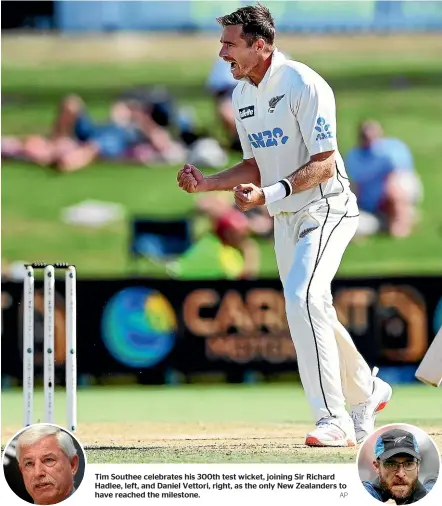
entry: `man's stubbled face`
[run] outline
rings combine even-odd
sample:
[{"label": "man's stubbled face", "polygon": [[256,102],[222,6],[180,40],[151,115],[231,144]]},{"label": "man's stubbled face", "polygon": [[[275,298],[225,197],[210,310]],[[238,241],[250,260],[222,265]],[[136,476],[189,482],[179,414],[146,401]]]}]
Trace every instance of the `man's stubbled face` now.
[{"label": "man's stubbled face", "polygon": [[243,34],[241,25],[224,26],[220,42],[222,45],[219,56],[230,63],[232,76],[237,80],[243,79],[245,77],[249,76],[259,63],[259,55],[256,47],[257,43],[253,43],[249,47],[246,39],[242,36]]}]

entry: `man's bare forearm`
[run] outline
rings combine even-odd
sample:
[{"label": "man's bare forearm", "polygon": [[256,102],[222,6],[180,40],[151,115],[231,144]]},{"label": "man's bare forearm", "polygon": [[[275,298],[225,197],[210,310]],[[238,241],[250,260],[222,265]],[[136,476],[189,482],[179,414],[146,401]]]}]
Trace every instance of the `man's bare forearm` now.
[{"label": "man's bare forearm", "polygon": [[260,187],[260,175],[258,166],[254,158],[248,160],[244,160],[229,169],[223,171],[206,177],[206,180],[209,185],[209,191],[230,191],[237,185],[245,183],[252,183]]},{"label": "man's bare forearm", "polygon": [[311,160],[296,171],[286,178],[291,184],[293,193],[298,193],[313,188],[326,181],[333,176],[335,168],[335,160],[333,156],[331,156],[324,160]]}]

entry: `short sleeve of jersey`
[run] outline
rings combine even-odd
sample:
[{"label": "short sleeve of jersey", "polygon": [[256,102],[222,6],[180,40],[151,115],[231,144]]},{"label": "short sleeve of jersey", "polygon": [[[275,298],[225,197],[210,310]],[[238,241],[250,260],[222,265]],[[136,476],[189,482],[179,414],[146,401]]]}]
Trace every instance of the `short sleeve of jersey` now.
[{"label": "short sleeve of jersey", "polygon": [[323,152],[337,150],[336,131],[336,111],[334,95],[330,87],[326,83],[317,82],[310,82],[308,83],[303,83],[302,87],[293,86],[292,91],[292,109],[296,117],[301,133],[310,156]]},{"label": "short sleeve of jersey", "polygon": [[239,88],[236,88],[232,98],[232,102],[234,110],[235,120],[237,130],[241,145],[243,153],[243,159],[245,160],[249,159],[254,158],[250,142],[248,138],[247,132],[242,124],[242,120],[239,118],[238,109],[238,105],[236,99],[236,90]]}]

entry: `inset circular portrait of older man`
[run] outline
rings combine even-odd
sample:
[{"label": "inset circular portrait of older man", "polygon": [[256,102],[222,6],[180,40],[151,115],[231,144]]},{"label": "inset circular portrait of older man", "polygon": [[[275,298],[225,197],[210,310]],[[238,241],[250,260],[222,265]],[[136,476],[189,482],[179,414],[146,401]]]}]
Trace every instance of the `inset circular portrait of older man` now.
[{"label": "inset circular portrait of older man", "polygon": [[435,494],[432,490],[438,480],[440,465],[440,453],[435,443],[428,434],[419,428],[408,424],[392,424],[380,428],[368,437],[359,450],[357,460],[360,479],[367,493],[380,502],[399,505],[415,503],[429,494]]},{"label": "inset circular portrait of older man", "polygon": [[53,424],[42,423],[32,425],[22,430],[11,439],[5,448],[3,456],[3,466],[5,478],[11,490],[19,497],[25,501],[38,505],[49,505],[58,504],[74,494],[80,485],[83,478],[86,464],[86,459],[84,451],[77,439],[65,429]]}]

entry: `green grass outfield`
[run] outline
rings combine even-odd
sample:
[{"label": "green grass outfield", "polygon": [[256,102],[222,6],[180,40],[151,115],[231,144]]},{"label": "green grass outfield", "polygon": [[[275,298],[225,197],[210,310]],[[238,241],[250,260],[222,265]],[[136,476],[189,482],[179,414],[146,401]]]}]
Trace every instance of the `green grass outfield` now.
[{"label": "green grass outfield", "polygon": [[[374,116],[383,123],[387,134],[400,137],[410,145],[424,183],[425,199],[422,205],[420,226],[410,239],[398,240],[381,237],[350,245],[340,270],[340,276],[442,272],[442,214],[440,210],[440,189],[442,185],[442,173],[439,162],[442,137],[440,122],[442,115],[442,39],[439,35],[421,36],[405,36],[321,37],[281,37],[278,44],[281,49],[319,71],[334,87],[338,109],[338,140],[343,154],[354,144],[356,126],[361,119]],[[119,36],[96,39],[92,37],[2,37],[2,135],[48,132],[59,100],[65,94],[75,92],[82,94],[95,119],[105,119],[111,99],[124,89],[136,85],[163,84],[173,92],[181,104],[195,108],[199,124],[219,133],[214,117],[212,104],[204,91],[205,80],[218,49],[218,35],[185,37],[154,34],[150,36]],[[63,208],[87,199],[94,199],[122,203],[129,217],[133,213],[160,216],[182,216],[192,212],[194,199],[176,187],[176,167],[138,167],[98,163],[81,172],[69,175],[61,175],[22,163],[4,163],[2,169],[2,254],[4,260],[67,261],[77,264],[80,276],[122,276],[127,274],[127,225],[125,221],[97,230],[64,225],[59,218]],[[277,272],[272,243],[262,243],[262,276],[275,276]],[[147,265],[145,274],[160,274],[161,270]]]},{"label": "green grass outfield", "polygon": [[[314,449],[303,446],[305,433],[311,429],[311,417],[302,388],[298,385],[276,384],[255,385],[227,385],[201,386],[193,385],[153,387],[94,387],[78,390],[78,424],[77,437],[87,449],[88,463],[251,463],[350,462],[354,460],[358,448],[330,449]],[[440,401],[441,390],[422,385],[394,387],[393,397],[387,408],[378,415],[377,426],[391,423],[411,423],[427,431],[442,450],[442,405]],[[2,394],[2,446],[22,426],[22,395],[20,390],[5,390]],[[63,392],[56,391],[56,409],[55,422],[61,425],[65,423],[65,401]],[[35,422],[42,418],[43,396],[40,390],[35,397]]]}]

